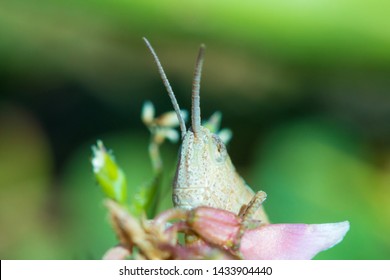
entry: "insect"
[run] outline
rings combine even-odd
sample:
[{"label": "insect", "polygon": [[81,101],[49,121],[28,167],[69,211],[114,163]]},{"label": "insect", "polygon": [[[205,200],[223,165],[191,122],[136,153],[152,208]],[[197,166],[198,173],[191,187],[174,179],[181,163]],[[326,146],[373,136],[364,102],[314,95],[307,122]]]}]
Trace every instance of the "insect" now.
[{"label": "insect", "polygon": [[204,58],[205,46],[201,45],[196,62],[192,87],[191,128],[187,130],[183,116],[182,117],[178,103],[158,57],[153,48],[147,39],[143,38],[154,59],[175,111],[179,120],[182,142],[180,150],[175,178],[173,184],[173,202],[175,207],[186,209],[191,209],[200,206],[208,206],[222,209],[230,211],[240,215],[245,219],[258,220],[262,223],[268,223],[268,219],[261,204],[266,198],[266,194],[262,191],[255,193],[245,182],[237,172],[227,152],[225,145],[219,137],[208,129],[201,125],[200,106],[200,86],[201,74]]}]

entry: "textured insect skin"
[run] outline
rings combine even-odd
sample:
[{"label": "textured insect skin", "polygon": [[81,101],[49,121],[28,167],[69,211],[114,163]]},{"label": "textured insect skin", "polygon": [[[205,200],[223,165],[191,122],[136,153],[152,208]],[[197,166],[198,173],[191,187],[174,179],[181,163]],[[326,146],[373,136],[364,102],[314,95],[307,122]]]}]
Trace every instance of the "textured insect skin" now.
[{"label": "textured insect skin", "polygon": [[[175,179],[173,185],[173,202],[176,207],[187,209],[191,209],[200,206],[209,206],[224,209],[238,214],[243,205],[248,205],[255,194],[236,171],[227,152],[225,145],[216,134],[211,133],[207,128],[201,127],[201,133],[195,138],[193,131],[188,131],[183,140],[179,156]],[[260,220],[264,223],[268,223],[268,219],[261,205],[250,218]]]},{"label": "textured insect skin", "polygon": [[261,204],[266,199],[266,194],[262,191],[255,193],[245,182],[237,172],[231,161],[224,144],[220,138],[209,130],[201,125],[199,98],[200,80],[205,47],[202,45],[200,49],[196,64],[193,83],[192,96],[192,111],[191,115],[192,127],[186,131],[185,123],[180,111],[177,101],[159,60],[156,54],[147,39],[143,38],[154,58],[161,76],[179,120],[182,136],[182,141],[175,178],[173,184],[173,202],[175,207],[190,209],[200,206],[208,206],[227,210],[238,214],[246,220],[257,220],[263,223],[268,223],[268,219]]}]

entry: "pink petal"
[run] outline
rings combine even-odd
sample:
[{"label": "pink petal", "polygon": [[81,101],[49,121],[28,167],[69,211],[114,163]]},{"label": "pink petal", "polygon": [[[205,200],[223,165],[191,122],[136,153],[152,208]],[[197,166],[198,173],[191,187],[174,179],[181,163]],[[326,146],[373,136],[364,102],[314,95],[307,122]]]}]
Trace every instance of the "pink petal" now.
[{"label": "pink petal", "polygon": [[255,229],[246,231],[242,238],[241,242],[240,251],[244,259],[262,259],[266,260],[281,259],[312,259],[317,253],[330,248],[338,243],[342,240],[349,229],[349,221],[344,222],[323,224],[275,224],[265,225]]},{"label": "pink petal", "polygon": [[129,249],[123,246],[119,245],[112,248],[111,248],[104,254],[103,259],[104,260],[125,260],[129,255],[130,257],[131,253]]}]

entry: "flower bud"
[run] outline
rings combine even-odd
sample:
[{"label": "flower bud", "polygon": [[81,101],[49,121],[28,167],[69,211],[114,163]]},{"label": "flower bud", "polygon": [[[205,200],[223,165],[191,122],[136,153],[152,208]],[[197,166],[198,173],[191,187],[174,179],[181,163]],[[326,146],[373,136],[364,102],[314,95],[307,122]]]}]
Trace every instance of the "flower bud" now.
[{"label": "flower bud", "polygon": [[142,121],[147,125],[151,124],[153,121],[155,113],[155,110],[153,105],[150,101],[146,101],[143,106],[142,108],[141,117]]},{"label": "flower bud", "polygon": [[[179,126],[179,121],[177,115],[175,111],[170,111],[163,114],[156,119],[156,123],[158,126],[167,127],[175,127]],[[186,111],[182,110],[180,112],[183,119],[186,120],[188,114]]]},{"label": "flower bud", "polygon": [[230,129],[226,128],[223,129],[218,132],[218,135],[224,144],[227,144],[231,139],[233,135],[232,131]]},{"label": "flower bud", "polygon": [[194,209],[190,212],[188,222],[189,226],[203,239],[208,242],[218,246],[222,246],[226,248],[232,248],[235,244],[236,238],[240,230],[240,219],[233,213],[225,210],[203,206]]},{"label": "flower bud", "polygon": [[213,113],[207,121],[203,123],[203,126],[207,128],[213,133],[217,133],[217,132],[220,128],[221,121],[222,117],[222,113],[218,111],[217,111]]}]

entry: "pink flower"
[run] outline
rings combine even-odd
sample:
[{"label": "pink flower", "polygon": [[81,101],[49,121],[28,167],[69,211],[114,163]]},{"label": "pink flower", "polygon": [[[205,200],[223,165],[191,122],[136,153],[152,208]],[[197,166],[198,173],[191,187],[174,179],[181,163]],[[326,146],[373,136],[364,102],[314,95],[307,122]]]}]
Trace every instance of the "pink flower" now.
[{"label": "pink flower", "polygon": [[[164,211],[152,220],[136,219],[124,208],[112,200],[107,200],[106,204],[111,215],[111,220],[118,237],[120,244],[108,251],[104,257],[106,259],[124,259],[128,257],[138,259],[254,259],[262,260],[289,259],[311,259],[318,253],[331,247],[342,241],[349,228],[349,222],[310,225],[302,224],[263,224],[258,221],[244,220],[239,216],[229,211],[208,207],[199,207],[188,211],[175,208]],[[187,235],[187,243],[180,242],[178,235],[179,231]]]},{"label": "pink flower", "polygon": [[330,248],[342,241],[349,228],[349,222],[332,223],[324,224],[271,224],[261,225],[253,229],[247,229],[238,216],[230,212],[224,210],[207,207],[199,207],[193,210],[188,221],[191,228],[204,240],[214,245],[221,246],[235,253],[244,259],[261,259],[265,260],[286,259],[310,259],[320,252]]}]

